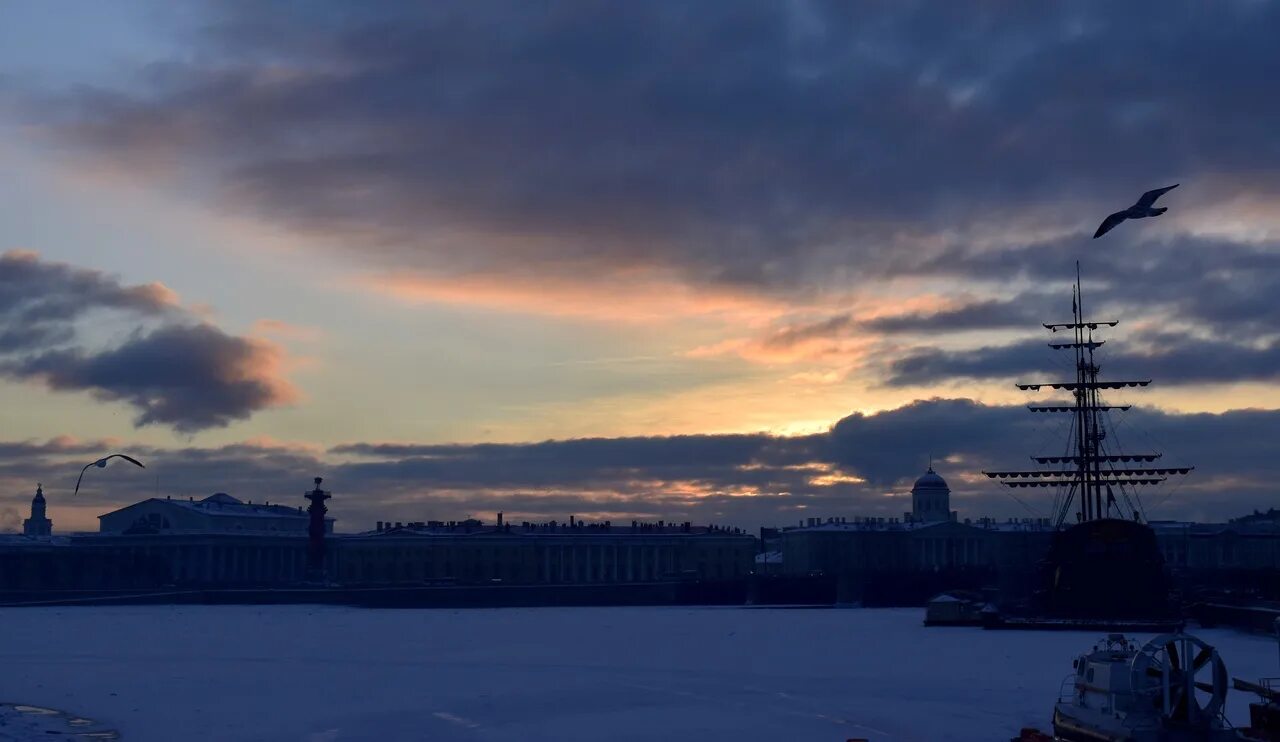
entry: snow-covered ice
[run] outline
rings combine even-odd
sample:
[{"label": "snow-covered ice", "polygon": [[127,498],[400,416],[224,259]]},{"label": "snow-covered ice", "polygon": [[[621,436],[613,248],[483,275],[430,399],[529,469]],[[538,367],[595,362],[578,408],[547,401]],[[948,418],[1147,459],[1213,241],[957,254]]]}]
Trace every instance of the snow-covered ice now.
[{"label": "snow-covered ice", "polygon": [[[423,740],[532,741],[816,740],[1004,741],[1025,725],[1046,726],[1062,680],[1071,672],[1071,659],[1100,638],[1092,633],[993,632],[970,628],[923,628],[921,610],[683,608],[576,608],[435,610],[373,610],[311,606],[148,607],[3,609],[0,700],[63,709],[118,727],[126,742]],[[1249,678],[1280,675],[1275,639],[1222,629],[1194,631],[1221,651],[1231,674]],[[1227,704],[1231,719],[1247,720],[1248,695],[1232,691]]]}]

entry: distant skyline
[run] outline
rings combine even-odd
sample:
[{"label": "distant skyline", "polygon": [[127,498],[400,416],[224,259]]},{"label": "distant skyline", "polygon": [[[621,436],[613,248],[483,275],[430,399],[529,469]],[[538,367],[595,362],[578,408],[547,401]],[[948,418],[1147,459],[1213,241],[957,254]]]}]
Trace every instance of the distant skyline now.
[{"label": "distant skyline", "polygon": [[[1224,519],[1278,504],[1280,423],[1280,100],[1267,93],[1280,75],[1280,6],[1265,2],[1027,5],[780,2],[597,4],[572,2],[306,3],[5,3],[0,17],[0,286],[0,528],[17,530],[40,480],[57,530],[96,528],[96,515],[146,496],[233,496],[299,503],[313,476],[324,476],[340,531],[383,521],[474,517],[698,520],[752,528],[832,515],[901,515],[931,454],[963,516],[1047,517],[1049,495],[1002,492],[979,472],[1059,445],[1057,422],[1028,414],[1013,383],[1063,372],[1038,323],[1068,317],[1075,260],[1081,261],[1089,313],[1120,321],[1103,353],[1103,375],[1154,378],[1152,389],[1111,395],[1139,406],[1116,431],[1126,448],[1156,447],[1197,470],[1184,484],[1147,495],[1150,517]],[[1176,182],[1163,217],[1125,223],[1095,242],[1097,223],[1145,190]],[[139,456],[147,470],[95,469],[74,501],[70,492],[81,465],[115,449]]]}]

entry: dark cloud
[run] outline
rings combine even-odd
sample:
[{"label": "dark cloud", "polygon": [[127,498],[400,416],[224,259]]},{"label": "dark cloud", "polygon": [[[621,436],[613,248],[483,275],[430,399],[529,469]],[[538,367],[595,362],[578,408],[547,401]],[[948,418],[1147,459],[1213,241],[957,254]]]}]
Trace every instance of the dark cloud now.
[{"label": "dark cloud", "polygon": [[504,490],[571,486],[581,490],[615,491],[622,485],[654,492],[691,486],[707,489],[752,486],[770,490],[785,490],[806,480],[804,472],[787,469],[824,460],[821,438],[780,438],[764,434],[580,439],[526,444],[496,444],[421,446],[355,444],[336,448],[335,453],[354,454],[369,460],[349,464],[350,469],[368,476],[398,480],[425,480],[442,489],[490,487]]},{"label": "dark cloud", "polygon": [[[1095,354],[1095,360],[1103,370],[1103,379],[1155,379],[1162,384],[1198,384],[1220,382],[1257,381],[1272,382],[1280,379],[1280,344],[1242,345],[1231,342],[1163,333],[1146,333],[1124,342],[1129,348],[1111,341]],[[1025,382],[1075,379],[1074,360],[1067,350],[1048,350],[1045,340],[1028,340],[1007,345],[964,350],[921,349],[894,360],[889,364],[888,384],[894,386],[927,385],[959,379],[1005,379],[1026,375]],[[1070,338],[1055,338],[1066,342]]]},{"label": "dark cloud", "polygon": [[[1030,9],[963,4],[731,3],[547,4],[446,2],[425,5],[212,3],[182,33],[183,58],[154,60],[130,86],[25,91],[17,108],[55,142],[112,162],[128,175],[161,179],[193,197],[309,234],[308,243],[346,252],[366,270],[405,277],[474,274],[498,286],[543,275],[585,282],[652,271],[702,288],[725,283],[809,303],[816,289],[859,290],[900,275],[950,279],[971,303],[931,314],[887,316],[860,324],[844,313],[775,330],[759,340],[766,351],[862,333],[927,334],[1025,327],[1065,318],[1077,260],[1083,263],[1088,310],[1133,320],[1179,322],[1222,338],[1230,358],[1248,356],[1238,378],[1258,378],[1265,357],[1240,348],[1280,335],[1280,243],[1247,234],[1251,220],[1275,221],[1263,207],[1226,219],[1246,226],[1238,240],[1186,236],[1197,216],[1228,213],[1242,194],[1261,204],[1280,195],[1280,98],[1260,95],[1280,73],[1273,47],[1280,6],[1241,0],[1206,9],[1197,3],[1085,3]],[[912,353],[893,366],[895,384],[1028,367],[1008,349],[958,354]],[[1097,242],[1087,239],[1100,218],[1153,185],[1182,180],[1162,220],[1133,223]],[[0,348],[66,342],[63,324],[0,325]],[[1233,366],[1221,363],[1198,378],[1230,380]]]},{"label": "dark cloud", "polygon": [[89,391],[102,400],[124,400],[139,410],[136,425],[164,424],[186,434],[213,427],[223,427],[234,420],[247,418],[254,412],[290,400],[287,386],[272,376],[272,367],[276,360],[273,349],[264,343],[229,335],[210,325],[173,325],[131,338],[116,348],[91,354],[80,350],[58,350],[32,355],[10,363],[0,363],[0,373],[13,378],[36,378],[58,391]]},{"label": "dark cloud", "polygon": [[[230,335],[207,323],[198,323],[179,306],[173,293],[161,285],[126,286],[104,273],[41,260],[32,253],[0,253],[0,376],[21,380],[36,380],[58,391],[86,391],[103,400],[124,401],[139,411],[136,425],[163,424],[185,433],[224,426],[262,409],[287,402],[293,395],[291,387],[277,376],[278,350],[266,342]],[[131,320],[154,323],[154,328],[141,327],[121,343],[106,348],[88,345],[81,323],[108,310],[124,311]]]},{"label": "dark cloud", "polygon": [[[120,468],[94,477],[89,496],[105,510],[153,494],[156,477],[163,493],[186,497],[226,491],[247,499],[300,504],[312,476],[322,475],[335,492],[332,511],[349,530],[366,528],[376,520],[446,519],[504,511],[518,518],[564,519],[571,514],[627,520],[636,517],[723,522],[752,528],[817,515],[898,515],[910,505],[906,495],[930,455],[955,492],[955,506],[965,517],[1047,515],[1052,505],[1048,494],[1021,496],[1021,504],[979,473],[981,469],[1022,467],[1030,455],[1060,452],[1069,433],[1066,417],[1032,413],[1019,406],[993,406],[962,399],[932,399],[876,414],[850,414],[824,433],[800,436],[720,435],[564,440],[533,443],[428,445],[353,443],[328,450],[261,444],[242,444],[213,448],[125,447],[148,464],[145,471]],[[1280,433],[1280,412],[1259,410],[1187,415],[1135,410],[1113,416],[1111,444],[1132,452],[1163,452],[1169,465],[1196,465],[1196,472],[1184,483],[1170,482],[1144,498],[1152,517],[1191,517],[1220,520],[1274,503],[1280,465],[1269,448]],[[85,455],[72,442],[45,445],[17,443],[30,453],[0,465],[0,482],[9,484],[14,504],[30,496],[28,482],[43,480],[53,502],[69,491]]]},{"label": "dark cloud", "polygon": [[101,272],[59,263],[43,261],[34,253],[19,251],[0,253],[0,353],[12,353],[70,341],[74,335],[71,323],[91,313],[109,309],[156,317],[177,311],[173,293],[159,283],[126,287],[116,279]]},{"label": "dark cloud", "polygon": [[937,312],[893,315],[878,318],[864,323],[869,329],[889,333],[918,333],[922,334],[945,333],[974,330],[1010,329],[1025,330],[1046,321],[1046,317],[1054,316],[1061,307],[1062,301],[1055,301],[1059,297],[1038,293],[1034,294],[1023,294],[1008,300],[984,300]]},{"label": "dark cloud", "polygon": [[[640,265],[674,268],[688,278],[792,289],[826,279],[891,274],[910,269],[917,238],[982,229],[1008,218],[1010,231],[1047,222],[1081,231],[1147,186],[1175,176],[1199,182],[1176,195],[1203,203],[1229,198],[1243,188],[1275,194],[1280,101],[1256,94],[1280,75],[1280,62],[1272,48],[1280,7],[1241,0],[1206,8],[1196,3],[1088,3],[1017,9],[965,4],[731,3],[544,4],[447,2],[424,5],[236,3],[213,5],[180,60],[156,60],[132,89],[41,91],[27,99],[28,115],[75,143],[136,171],[164,171],[219,194],[228,207],[341,241],[366,260],[429,271],[607,271]],[[448,236],[486,236],[461,252]]]},{"label": "dark cloud", "polygon": [[71,454],[82,454],[99,451],[109,447],[109,442],[104,440],[82,440],[69,437],[62,437],[41,441],[12,441],[0,442],[0,460],[9,459],[22,459]]},{"label": "dark cloud", "polygon": [[[1048,349],[1043,341],[1030,340],[1009,345],[985,347],[969,350],[945,350],[934,348],[919,349],[894,360],[889,365],[889,375],[885,383],[892,386],[927,385],[963,378],[1006,378],[1029,374],[1069,380],[1074,378],[1074,372],[1068,364],[1066,371],[1046,372]],[[1029,383],[1042,379],[1026,379]],[[1063,355],[1069,364],[1071,357]]]},{"label": "dark cloud", "polygon": [[[692,284],[733,283],[810,299],[815,286],[861,287],[898,275],[940,278],[979,298],[955,310],[874,320],[864,330],[917,334],[1012,327],[1066,318],[1076,261],[1082,260],[1090,313],[1185,324],[1217,335],[1209,346],[1140,336],[1106,363],[1169,381],[1270,379],[1271,337],[1280,333],[1280,246],[1269,240],[1169,237],[1167,226],[1248,193],[1264,201],[1280,192],[1280,97],[1263,95],[1280,75],[1274,41],[1280,5],[1254,2],[1019,5],[760,3],[636,3],[212,4],[178,58],[148,64],[132,87],[25,92],[21,107],[36,130],[138,175],[173,181],[193,197],[317,236],[373,268],[525,278],[541,273],[582,279],[639,268],[667,269]],[[292,486],[301,469],[326,469],[365,513],[446,499],[450,508],[514,502],[649,513],[772,520],[797,510],[899,508],[883,491],[910,479],[927,450],[974,466],[1023,445],[1032,425],[1015,409],[936,401],[841,421],[829,435],[605,439],[502,446],[350,447],[333,453],[352,461],[321,468],[319,454],[272,449],[156,451],[174,461],[174,479],[210,485],[243,465],[245,489]],[[73,347],[64,302],[34,312],[35,321],[0,322],[0,348],[21,349],[32,373],[50,374],[40,358],[66,360],[68,385],[112,382],[149,348],[164,355],[198,334],[210,344],[213,384],[242,378],[225,371],[248,352],[227,336],[186,324],[154,337],[144,332],[104,354]],[[1255,495],[1276,478],[1256,441],[1274,439],[1274,412],[1154,417],[1154,426],[1227,460]],[[895,384],[1055,370],[1038,340],[960,353],[926,348],[889,362]],[[222,406],[211,412],[163,370],[152,370],[153,387],[112,386],[95,391],[139,405],[143,419],[220,424],[263,405],[264,386],[235,382],[212,395]],[[1163,220],[1128,224],[1099,242],[1086,239],[1099,219],[1149,186],[1183,180]],[[780,331],[766,342],[778,347],[859,331],[844,315]],[[106,297],[89,303],[158,317],[161,310]],[[1006,507],[1007,500],[974,489],[974,504]],[[695,501],[674,491],[680,482],[712,492]],[[813,463],[867,483],[821,479]],[[1227,443],[1255,452],[1252,462],[1233,457]],[[749,499],[739,489],[791,493]]]},{"label": "dark cloud", "polygon": [[[1090,320],[1120,320],[1120,326],[1099,333],[1109,341],[1100,357],[1109,374],[1154,376],[1164,383],[1276,381],[1280,362],[1280,282],[1280,243],[1226,244],[1201,238],[1177,237],[1153,241],[1128,241],[1094,246],[1083,262],[1083,305]],[[958,378],[987,379],[1037,373],[1073,373],[1068,363],[1045,347],[1047,341],[1063,339],[1043,332],[1042,323],[1070,321],[1077,251],[1072,238],[990,254],[960,248],[914,266],[921,274],[935,276],[954,272],[974,285],[998,275],[1011,286],[1041,284],[1037,289],[1014,292],[1007,298],[972,298],[947,310],[892,314],[857,323],[849,314],[790,326],[764,336],[761,343],[785,346],[802,341],[836,340],[861,332],[925,335],[999,331],[1018,340],[968,349],[911,346],[900,343],[882,357],[889,385],[926,385]]]},{"label": "dark cloud", "polygon": [[[849,415],[825,433],[805,436],[685,436],[551,441],[533,444],[383,447],[360,444],[335,449],[332,453],[359,454],[363,459],[337,467],[333,475],[364,491],[401,492],[399,509],[431,508],[434,514],[457,506],[472,510],[522,509],[549,517],[564,516],[566,507],[577,512],[637,513],[655,517],[729,520],[743,526],[788,521],[793,515],[858,514],[896,515],[908,505],[904,499],[885,497],[886,492],[904,496],[930,454],[950,480],[964,515],[1026,515],[1025,509],[984,478],[968,480],[984,468],[1019,466],[1026,456],[1060,451],[1068,433],[1066,420],[1029,412],[1019,406],[989,406],[966,400],[934,399],[881,413]],[[1280,433],[1280,412],[1239,411],[1216,415],[1180,415],[1135,410],[1115,419],[1115,437],[1130,451],[1164,451],[1170,461],[1200,466],[1193,479],[1180,487],[1172,482],[1147,500],[1153,506],[1172,493],[1161,513],[1224,518],[1274,497],[1273,479],[1280,471],[1265,452],[1269,436]],[[447,493],[445,509],[433,504],[431,492]],[[1038,512],[1048,513],[1048,500],[1030,503]],[[524,492],[523,499],[512,502],[507,495]]]},{"label": "dark cloud", "polygon": [[763,338],[761,344],[764,349],[784,350],[814,339],[824,339],[842,336],[857,326],[852,316],[845,314],[810,323],[795,325],[783,328]]}]

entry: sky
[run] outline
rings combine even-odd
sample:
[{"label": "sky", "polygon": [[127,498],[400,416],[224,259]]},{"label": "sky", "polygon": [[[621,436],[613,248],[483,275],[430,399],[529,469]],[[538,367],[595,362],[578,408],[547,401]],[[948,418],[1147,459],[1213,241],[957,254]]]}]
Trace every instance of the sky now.
[{"label": "sky", "polygon": [[[0,326],[0,529],[19,529],[37,482],[43,484],[56,530],[96,530],[96,515],[148,496],[202,497],[215,492],[298,504],[314,476],[324,476],[339,530],[367,530],[375,520],[486,519],[670,519],[758,528],[817,516],[900,515],[929,461],[949,481],[960,517],[1049,517],[1050,497],[1004,491],[980,474],[1065,445],[1064,421],[1029,413],[1015,384],[1072,372],[1039,323],[1068,320],[1077,260],[1088,313],[1121,322],[1100,354],[1104,377],[1155,379],[1150,389],[1116,392],[1115,444],[1197,470],[1144,496],[1148,517],[1223,520],[1277,504],[1280,373],[1280,99],[1268,93],[1280,77],[1280,5],[1263,1],[1062,4],[779,2],[327,2],[100,3],[53,0],[0,5]],[[1127,222],[1095,242],[1097,223],[1148,189],[1175,183],[1164,217]],[[82,465],[117,450],[148,464],[91,470],[81,495],[70,494]]]}]

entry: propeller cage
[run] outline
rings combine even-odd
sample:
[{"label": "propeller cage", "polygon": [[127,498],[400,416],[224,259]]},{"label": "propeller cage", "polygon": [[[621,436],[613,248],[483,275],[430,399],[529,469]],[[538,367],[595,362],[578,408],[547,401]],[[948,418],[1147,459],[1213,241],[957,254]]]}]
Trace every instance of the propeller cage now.
[{"label": "propeller cage", "polygon": [[1157,635],[1139,650],[1130,662],[1132,687],[1135,693],[1150,699],[1151,705],[1172,722],[1191,724],[1221,717],[1228,686],[1227,670],[1216,649],[1194,636],[1180,633]]}]

